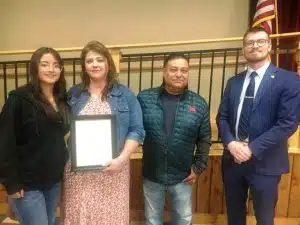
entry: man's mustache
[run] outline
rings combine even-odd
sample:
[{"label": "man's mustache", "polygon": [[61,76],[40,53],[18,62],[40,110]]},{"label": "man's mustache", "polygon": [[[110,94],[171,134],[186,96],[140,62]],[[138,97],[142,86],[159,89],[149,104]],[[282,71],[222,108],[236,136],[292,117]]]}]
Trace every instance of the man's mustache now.
[{"label": "man's mustache", "polygon": [[251,52],[251,53],[256,52],[261,52],[257,49],[253,49]]}]

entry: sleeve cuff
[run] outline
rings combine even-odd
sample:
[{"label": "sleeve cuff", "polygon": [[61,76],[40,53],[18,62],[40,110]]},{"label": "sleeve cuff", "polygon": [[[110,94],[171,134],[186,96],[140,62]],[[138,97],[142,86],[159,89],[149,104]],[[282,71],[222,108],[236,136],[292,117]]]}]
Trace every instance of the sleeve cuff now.
[{"label": "sleeve cuff", "polygon": [[195,166],[197,165],[193,164],[192,163],[192,167],[193,171],[197,174],[195,175],[200,175],[204,170],[204,168],[199,168]]},{"label": "sleeve cuff", "polygon": [[127,135],[126,139],[134,140],[135,141],[139,143],[139,144],[143,144],[143,142],[144,138],[140,137],[141,136],[135,133],[131,133]]}]

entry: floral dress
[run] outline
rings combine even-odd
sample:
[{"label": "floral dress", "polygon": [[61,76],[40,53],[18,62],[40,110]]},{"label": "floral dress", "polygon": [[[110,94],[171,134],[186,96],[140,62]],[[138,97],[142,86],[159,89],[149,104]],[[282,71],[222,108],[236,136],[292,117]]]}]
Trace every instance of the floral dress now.
[{"label": "floral dress", "polygon": [[[120,172],[104,172],[98,171],[86,172],[71,172],[71,163],[66,164],[63,186],[62,202],[61,211],[62,225],[129,225],[129,163],[126,164]],[[82,115],[89,115],[110,114],[111,112],[108,102],[102,101],[100,97],[96,96],[91,96],[88,102],[79,114]],[[99,146],[99,150],[101,150],[101,146]]]}]

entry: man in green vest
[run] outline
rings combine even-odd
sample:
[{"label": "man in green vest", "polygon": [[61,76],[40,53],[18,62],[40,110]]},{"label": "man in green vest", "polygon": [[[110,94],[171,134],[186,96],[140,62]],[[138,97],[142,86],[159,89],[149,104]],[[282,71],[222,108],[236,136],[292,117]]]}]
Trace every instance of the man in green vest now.
[{"label": "man in green vest", "polygon": [[144,126],[146,133],[145,140],[143,146],[143,188],[144,194],[146,225],[162,225],[166,190],[170,195],[172,224],[177,225],[190,225],[192,222],[192,184],[196,181],[196,176],[202,173],[207,166],[211,135],[209,112],[206,101],[202,97],[188,89],[189,64],[187,58],[182,54],[175,53],[170,55],[165,59],[163,67],[163,84],[159,87],[148,89],[139,93],[138,98],[140,102],[143,113]]}]

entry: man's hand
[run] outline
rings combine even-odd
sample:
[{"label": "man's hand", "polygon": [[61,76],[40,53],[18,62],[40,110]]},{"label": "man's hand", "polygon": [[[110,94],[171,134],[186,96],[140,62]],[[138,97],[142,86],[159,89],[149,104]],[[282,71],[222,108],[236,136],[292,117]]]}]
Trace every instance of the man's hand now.
[{"label": "man's hand", "polygon": [[240,164],[241,163],[247,161],[251,158],[252,154],[252,152],[249,148],[247,143],[243,142],[233,141],[228,144],[228,149],[233,156],[235,160],[235,162]]},{"label": "man's hand", "polygon": [[245,161],[248,161],[252,156],[252,150],[249,148],[248,143],[243,143],[243,149],[244,153],[248,155],[249,156],[247,160]]},{"label": "man's hand", "polygon": [[191,169],[190,175],[183,180],[183,182],[190,184],[191,184],[195,183],[197,176],[195,172],[194,173],[193,169]]}]

